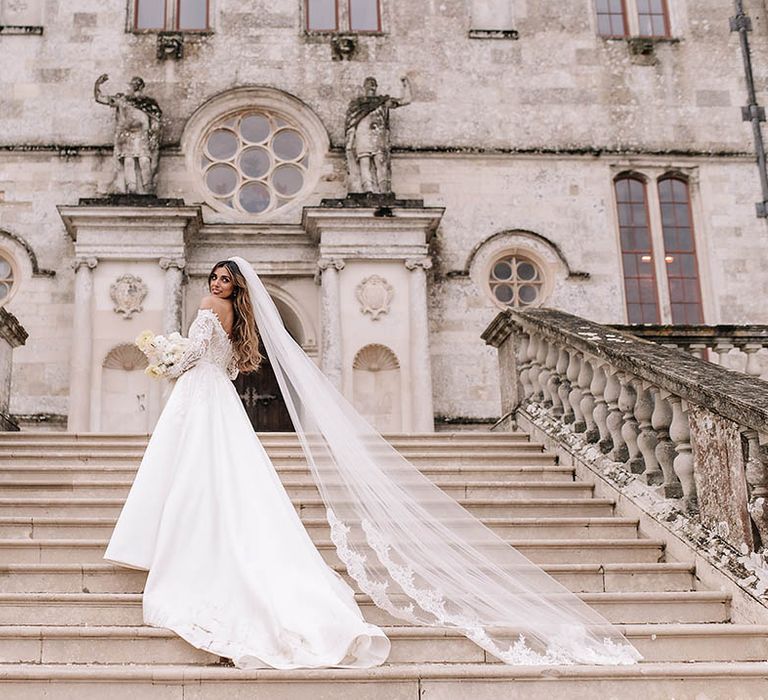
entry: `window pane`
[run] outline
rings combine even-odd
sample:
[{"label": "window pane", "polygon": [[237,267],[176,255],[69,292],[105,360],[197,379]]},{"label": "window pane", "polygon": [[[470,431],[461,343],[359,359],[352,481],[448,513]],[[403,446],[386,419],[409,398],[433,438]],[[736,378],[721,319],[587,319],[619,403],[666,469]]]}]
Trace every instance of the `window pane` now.
[{"label": "window pane", "polygon": [[165,0],[137,0],[135,24],[136,29],[163,29],[165,21]]},{"label": "window pane", "polygon": [[353,31],[378,31],[380,27],[379,16],[378,0],[349,0],[350,20],[350,29]]},{"label": "window pane", "polygon": [[179,0],[178,9],[178,29],[183,30],[204,30],[208,28],[208,23],[207,8],[208,0]]},{"label": "window pane", "polygon": [[650,13],[650,0],[637,0],[637,9],[639,13]]},{"label": "window pane", "polygon": [[652,21],[650,15],[639,15],[639,31],[640,35],[645,36],[654,36]]},{"label": "window pane", "polygon": [[307,29],[318,31],[333,31],[337,30],[337,21],[336,0],[307,0]]}]

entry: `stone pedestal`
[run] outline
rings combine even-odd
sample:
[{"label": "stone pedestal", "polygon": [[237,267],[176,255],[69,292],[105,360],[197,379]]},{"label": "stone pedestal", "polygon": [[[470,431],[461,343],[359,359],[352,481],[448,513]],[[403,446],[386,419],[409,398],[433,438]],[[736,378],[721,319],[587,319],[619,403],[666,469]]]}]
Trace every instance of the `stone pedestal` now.
[{"label": "stone pedestal", "polygon": [[420,200],[398,200],[392,195],[365,194],[334,200],[323,200],[321,206],[304,209],[302,225],[319,248],[318,279],[322,286],[321,303],[322,369],[348,399],[382,432],[430,432],[434,430],[427,293],[427,274],[432,265],[428,250],[429,240],[439,225],[444,209],[424,207]]},{"label": "stone pedestal", "polygon": [[11,419],[9,411],[12,370],[12,354],[14,348],[25,344],[28,335],[26,331],[20,324],[16,317],[5,309],[0,308],[0,431],[18,431],[20,427]]},{"label": "stone pedestal", "polygon": [[201,221],[200,207],[185,206],[181,200],[163,200],[148,196],[121,196],[100,199],[81,200],[78,206],[59,206],[59,212],[75,245],[75,280],[68,431],[77,432],[99,431],[151,432],[162,406],[162,388],[160,383],[145,377],[132,344],[136,336],[144,329],[167,333],[181,329],[183,274],[189,240],[199,228]]}]

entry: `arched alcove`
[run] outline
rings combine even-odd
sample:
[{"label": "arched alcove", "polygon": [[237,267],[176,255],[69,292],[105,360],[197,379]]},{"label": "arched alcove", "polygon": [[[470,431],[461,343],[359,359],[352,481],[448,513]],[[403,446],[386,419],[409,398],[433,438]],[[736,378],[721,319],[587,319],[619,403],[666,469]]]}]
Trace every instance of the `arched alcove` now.
[{"label": "arched alcove", "polygon": [[402,392],[400,363],[394,352],[389,348],[380,344],[370,344],[361,348],[356,354],[352,363],[353,373],[353,401],[355,406],[368,421],[380,432],[398,432],[402,430]]},{"label": "arched alcove", "polygon": [[147,359],[135,345],[130,343],[123,343],[112,348],[105,357],[102,364],[99,431],[110,433],[142,433],[151,432],[156,415],[156,406],[160,398],[160,387],[159,382],[148,377],[144,371],[148,364]]}]

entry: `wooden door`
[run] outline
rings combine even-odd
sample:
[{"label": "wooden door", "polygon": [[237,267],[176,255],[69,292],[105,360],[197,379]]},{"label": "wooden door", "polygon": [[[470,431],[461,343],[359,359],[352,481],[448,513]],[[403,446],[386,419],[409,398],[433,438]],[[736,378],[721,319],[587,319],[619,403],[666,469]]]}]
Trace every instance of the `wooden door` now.
[{"label": "wooden door", "polygon": [[290,417],[286,407],[274,372],[266,356],[257,372],[239,375],[234,383],[248,415],[255,430],[259,432],[278,432],[294,430]]}]

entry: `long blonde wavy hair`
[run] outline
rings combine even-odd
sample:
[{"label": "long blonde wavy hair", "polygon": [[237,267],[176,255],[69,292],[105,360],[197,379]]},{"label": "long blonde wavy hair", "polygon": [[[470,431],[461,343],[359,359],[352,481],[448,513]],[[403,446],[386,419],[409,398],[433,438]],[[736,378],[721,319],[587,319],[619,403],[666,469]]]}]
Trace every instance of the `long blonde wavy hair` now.
[{"label": "long blonde wavy hair", "polygon": [[208,277],[208,284],[210,289],[211,279],[215,271],[220,268],[225,268],[230,273],[234,286],[231,298],[233,303],[234,317],[231,335],[234,355],[240,373],[248,373],[256,371],[264,358],[259,349],[259,339],[251,301],[249,295],[247,283],[237,264],[231,260],[223,260],[214,265]]}]

